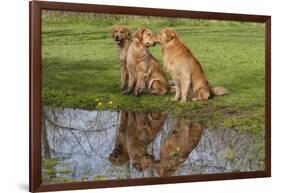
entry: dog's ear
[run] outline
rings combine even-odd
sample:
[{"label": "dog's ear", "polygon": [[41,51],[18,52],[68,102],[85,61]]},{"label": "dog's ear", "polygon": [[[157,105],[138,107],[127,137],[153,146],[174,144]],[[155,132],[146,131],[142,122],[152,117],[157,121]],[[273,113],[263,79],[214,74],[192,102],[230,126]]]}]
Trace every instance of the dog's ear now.
[{"label": "dog's ear", "polygon": [[143,34],[145,30],[145,28],[141,28],[135,33],[135,37],[140,41],[142,41],[143,37]]},{"label": "dog's ear", "polygon": [[126,35],[130,40],[131,36],[131,32],[129,28],[127,27],[124,28],[126,32]]},{"label": "dog's ear", "polygon": [[173,39],[178,36],[176,31],[173,29],[169,29],[165,30],[166,39],[165,37],[166,41],[167,42],[168,42],[172,40]]},{"label": "dog's ear", "polygon": [[116,28],[116,25],[112,26],[110,33],[113,38],[114,36],[114,32]]}]

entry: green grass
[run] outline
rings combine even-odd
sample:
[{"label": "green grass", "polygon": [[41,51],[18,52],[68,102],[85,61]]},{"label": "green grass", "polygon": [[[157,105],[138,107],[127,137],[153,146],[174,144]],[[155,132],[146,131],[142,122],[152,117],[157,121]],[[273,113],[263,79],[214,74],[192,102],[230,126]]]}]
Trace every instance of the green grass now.
[{"label": "green grass", "polygon": [[[91,13],[76,13],[62,14],[57,11],[52,14],[44,14],[42,22],[42,88],[43,105],[89,109],[110,109],[115,110],[120,109],[130,111],[168,111],[172,114],[181,114],[195,119],[199,119],[215,127],[227,127],[250,131],[263,131],[264,125],[264,25],[249,23],[184,19],[139,17],[122,16],[98,15]],[[216,97],[204,102],[189,102],[184,105],[167,101],[175,94],[171,93],[160,97],[146,94],[140,97],[126,96],[121,95],[119,91],[119,64],[116,47],[109,33],[113,24],[124,24],[129,26],[133,31],[142,26],[148,27],[156,34],[162,27],[173,27],[178,31],[182,39],[189,47],[201,63],[208,78],[213,86],[222,86],[227,88],[230,94],[226,96]],[[157,46],[150,49],[153,54],[162,64],[161,48]]]}]

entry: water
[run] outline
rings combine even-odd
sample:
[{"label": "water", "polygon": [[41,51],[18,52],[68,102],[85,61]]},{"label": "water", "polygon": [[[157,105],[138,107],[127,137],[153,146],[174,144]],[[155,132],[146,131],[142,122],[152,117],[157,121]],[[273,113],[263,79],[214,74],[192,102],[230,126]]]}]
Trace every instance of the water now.
[{"label": "water", "polygon": [[99,111],[89,111],[67,108],[58,108],[44,107],[42,117],[42,178],[44,184],[65,182],[139,178],[151,177],[219,173],[239,171],[255,171],[264,169],[263,162],[257,158],[260,153],[259,146],[264,142],[263,134],[247,133],[241,133],[234,129],[224,128],[208,128],[199,122],[190,122],[187,118],[181,117],[173,117],[160,112],[147,112],[143,113],[125,112]]}]

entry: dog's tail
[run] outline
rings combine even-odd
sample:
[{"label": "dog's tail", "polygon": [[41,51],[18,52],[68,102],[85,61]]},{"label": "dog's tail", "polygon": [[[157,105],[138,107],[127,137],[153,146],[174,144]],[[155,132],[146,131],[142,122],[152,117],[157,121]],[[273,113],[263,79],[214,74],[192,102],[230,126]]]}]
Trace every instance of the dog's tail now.
[{"label": "dog's tail", "polygon": [[227,95],[228,93],[227,89],[223,87],[211,87],[210,91],[211,89],[211,94],[217,96]]}]

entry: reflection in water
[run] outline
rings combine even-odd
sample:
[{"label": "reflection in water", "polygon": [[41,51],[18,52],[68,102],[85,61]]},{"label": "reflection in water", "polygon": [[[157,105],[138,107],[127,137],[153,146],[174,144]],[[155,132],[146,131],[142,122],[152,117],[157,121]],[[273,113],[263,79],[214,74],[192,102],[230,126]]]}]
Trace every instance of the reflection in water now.
[{"label": "reflection in water", "polygon": [[161,113],[145,113],[125,112],[121,112],[120,124],[115,147],[113,151],[110,155],[109,160],[115,165],[120,165],[126,161],[127,161],[129,157],[131,161],[134,168],[139,171],[143,171],[148,168],[151,168],[154,164],[154,160],[153,155],[148,153],[148,148],[149,144],[153,141],[159,132],[159,131],[163,129],[166,116]]},{"label": "reflection in water", "polygon": [[42,178],[44,183],[55,183],[73,181],[84,181],[116,179],[141,178],[145,177],[178,175],[187,175],[207,173],[218,173],[236,171],[251,171],[262,170],[263,165],[256,157],[259,152],[257,146],[263,143],[263,136],[256,134],[244,133],[240,133],[233,129],[203,129],[202,125],[195,122],[191,122],[187,119],[183,117],[171,117],[166,114],[157,112],[144,112],[146,113],[132,112],[90,111],[44,107],[42,118]]},{"label": "reflection in water", "polygon": [[188,123],[185,119],[181,118],[175,118],[172,125],[172,129],[161,145],[160,152],[160,160],[157,165],[157,171],[160,176],[165,176],[172,175],[176,170],[179,165],[185,161],[188,156],[193,150],[199,142],[201,135],[203,131],[203,127],[197,123]]}]

